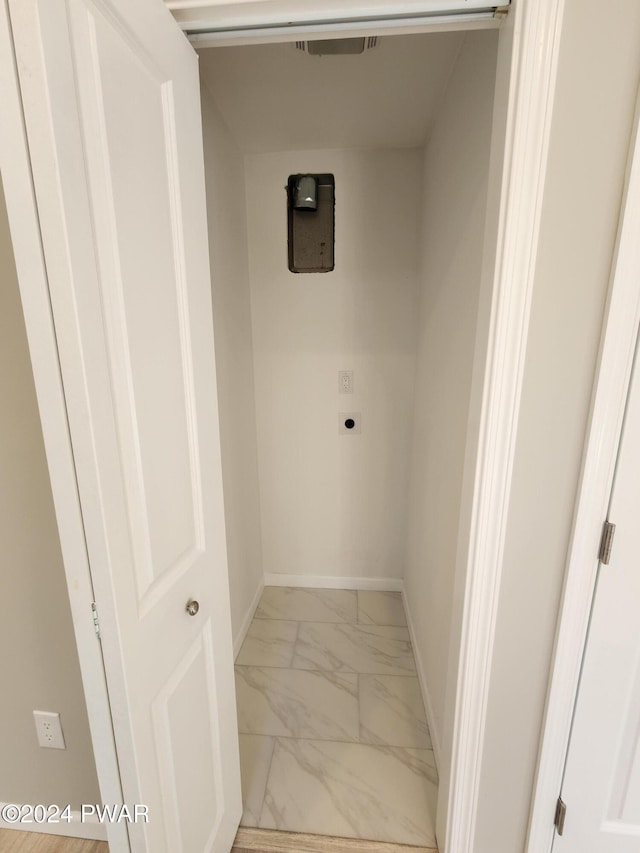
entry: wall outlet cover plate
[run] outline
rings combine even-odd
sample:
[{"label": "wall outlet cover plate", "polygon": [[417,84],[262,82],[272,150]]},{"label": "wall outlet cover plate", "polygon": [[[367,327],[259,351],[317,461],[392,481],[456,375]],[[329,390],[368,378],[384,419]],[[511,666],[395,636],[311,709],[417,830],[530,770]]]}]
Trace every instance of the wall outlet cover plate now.
[{"label": "wall outlet cover plate", "polygon": [[46,748],[62,749],[66,749],[66,746],[61,726],[60,717],[59,713],[39,711],[34,710],[33,713],[39,745]]},{"label": "wall outlet cover plate", "polygon": [[353,371],[346,371],[339,371],[338,378],[338,391],[342,394],[351,394],[354,392]]}]

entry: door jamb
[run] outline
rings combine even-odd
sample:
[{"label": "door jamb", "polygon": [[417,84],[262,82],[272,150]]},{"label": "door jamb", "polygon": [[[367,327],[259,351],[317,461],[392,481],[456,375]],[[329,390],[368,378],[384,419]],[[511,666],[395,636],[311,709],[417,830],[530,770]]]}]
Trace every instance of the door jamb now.
[{"label": "door jamb", "polygon": [[[482,387],[481,417],[477,456],[473,461],[470,538],[464,561],[467,569],[453,741],[451,782],[444,852],[468,853],[472,850],[498,597],[527,335],[554,92],[560,30],[564,0],[512,0],[513,49],[506,128],[505,161],[501,174],[500,213],[493,241],[496,263],[492,283],[488,348]],[[108,712],[108,700],[101,661],[87,607],[90,579],[83,533],[48,294],[18,91],[7,122],[9,140],[0,153],[9,167],[8,204],[39,401],[64,557],[79,655],[103,797],[106,802],[122,802],[115,794],[117,762]],[[0,37],[10,40],[4,0],[5,13],[0,24]],[[393,4],[389,2],[386,11],[393,13]]]},{"label": "door jamb", "polygon": [[[0,7],[0,100],[5,119],[0,140],[0,162],[10,228],[44,440],[84,692],[102,803],[122,805],[123,799],[104,668],[100,644],[96,635],[91,608],[93,589],[85,543],[83,522],[78,492],[53,320],[27,141],[7,0],[2,0]],[[106,823],[106,832],[98,825],[82,837],[107,838],[112,851],[130,850],[126,823]],[[39,830],[46,832],[46,824]]]},{"label": "door jamb", "polygon": [[387,35],[425,31],[493,27],[498,26],[511,0],[394,0],[373,4],[358,0],[343,0],[338,4],[333,0],[309,0],[303,5],[284,0],[263,0],[257,9],[255,4],[247,5],[241,0],[163,0],[180,27],[200,46],[209,46],[199,40],[210,38],[217,44],[249,44],[297,40],[309,37],[316,39],[373,35]]},{"label": "door jamb", "polygon": [[471,30],[498,29],[502,23],[500,18],[475,18],[469,14],[462,21],[458,18],[442,19],[425,24],[421,19],[405,20],[400,24],[393,24],[387,20],[364,23],[351,23],[343,25],[311,24],[305,26],[256,29],[255,31],[239,30],[228,32],[188,32],[188,38],[195,49],[213,47],[236,46],[264,44],[289,43],[296,41],[359,37],[370,35],[377,36],[411,35],[422,33],[447,32],[463,32]]},{"label": "door jamb", "polygon": [[587,640],[589,620],[599,563],[598,554],[603,525],[607,517],[640,323],[640,244],[637,238],[640,227],[640,94],[639,90],[627,164],[627,172],[596,374],[592,396],[590,418],[575,509],[573,529],[561,602],[529,828],[526,853],[549,853],[554,837],[553,815],[562,784],[575,704],[577,700],[582,659]]},{"label": "door jamb", "polygon": [[[488,335],[484,361],[472,388],[472,401],[481,399],[479,425],[473,428],[471,415],[463,484],[462,517],[469,519],[468,530],[460,533],[456,572],[462,576],[463,599],[457,672],[450,672],[453,713],[451,776],[444,794],[448,800],[442,853],[473,853],[492,663],[513,468],[549,145],[563,14],[565,0],[513,0],[503,33],[512,40],[506,117],[494,116],[494,134],[503,120],[504,162],[491,164],[480,307],[488,315]],[[476,341],[476,358],[484,342]],[[492,160],[496,141],[492,138]]]}]

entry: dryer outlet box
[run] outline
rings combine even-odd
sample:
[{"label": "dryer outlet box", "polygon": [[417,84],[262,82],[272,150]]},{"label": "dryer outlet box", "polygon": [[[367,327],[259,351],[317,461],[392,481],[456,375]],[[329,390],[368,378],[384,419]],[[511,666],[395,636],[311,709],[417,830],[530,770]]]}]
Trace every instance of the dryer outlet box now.
[{"label": "dryer outlet box", "polygon": [[362,428],[362,417],[360,412],[351,413],[339,413],[339,433],[352,435],[357,434],[361,434]]}]

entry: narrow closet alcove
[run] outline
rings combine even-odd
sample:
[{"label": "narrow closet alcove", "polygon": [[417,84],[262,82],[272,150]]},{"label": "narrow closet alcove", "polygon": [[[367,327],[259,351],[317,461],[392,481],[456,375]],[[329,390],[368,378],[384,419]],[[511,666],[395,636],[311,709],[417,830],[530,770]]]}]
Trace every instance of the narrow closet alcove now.
[{"label": "narrow closet alcove", "polygon": [[[203,126],[219,409],[244,808],[242,825],[436,847],[438,760],[446,726],[449,645],[463,474],[474,365],[487,329],[478,320],[498,32],[477,30],[381,37],[357,54],[311,42],[200,49]],[[333,176],[335,183],[335,268],[329,272],[293,274],[288,266],[287,183],[296,174]],[[358,429],[341,428],[350,417]]]}]

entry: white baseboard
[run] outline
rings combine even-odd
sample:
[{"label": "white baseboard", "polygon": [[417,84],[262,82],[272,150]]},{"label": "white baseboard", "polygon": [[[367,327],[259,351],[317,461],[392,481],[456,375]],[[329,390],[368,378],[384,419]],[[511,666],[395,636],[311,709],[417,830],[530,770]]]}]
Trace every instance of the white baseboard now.
[{"label": "white baseboard", "polygon": [[308,588],[395,591],[402,591],[403,585],[402,579],[394,578],[346,577],[297,575],[274,573],[265,573],[264,586],[278,586]]},{"label": "white baseboard", "polygon": [[233,646],[234,660],[237,658],[247,633],[257,607],[265,585],[264,580],[261,579],[254,596],[246,612],[242,622],[238,630],[233,639]]},{"label": "white baseboard", "polygon": [[[82,821],[80,810],[74,810],[70,812],[70,821],[63,819],[58,823],[35,822],[31,806],[15,804],[21,810],[29,810],[28,816],[32,822],[11,822],[0,817],[0,828],[4,829],[70,837],[90,840],[107,841],[107,829],[105,824],[101,823],[95,815],[88,815]],[[4,814],[4,810],[7,806],[14,804],[0,803],[0,813]]]},{"label": "white baseboard", "polygon": [[416,636],[413,620],[408,600],[405,589],[403,584],[402,591],[402,595],[412,647],[414,655],[418,677],[426,713],[427,721],[431,738],[436,766],[439,771],[440,765],[440,736],[437,728],[430,695],[427,685],[427,681],[423,662]]}]

